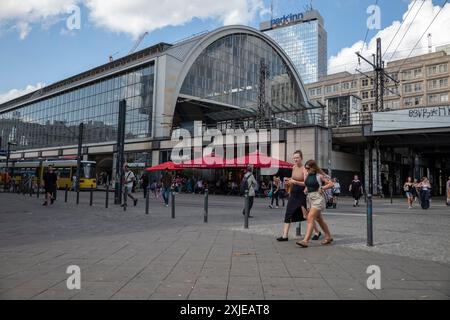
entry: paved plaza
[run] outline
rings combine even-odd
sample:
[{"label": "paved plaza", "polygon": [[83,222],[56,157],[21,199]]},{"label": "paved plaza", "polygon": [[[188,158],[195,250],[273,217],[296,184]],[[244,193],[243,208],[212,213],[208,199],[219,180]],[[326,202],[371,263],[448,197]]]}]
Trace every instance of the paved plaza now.
[{"label": "paved plaza", "polygon": [[[109,210],[104,208],[105,192],[94,192],[94,205],[89,207],[89,193],[82,193],[79,206],[75,205],[75,194],[69,194],[68,203],[64,203],[64,194],[61,190],[53,207],[42,207],[42,198],[11,194],[0,193],[0,299],[235,299],[239,300],[276,299],[450,299],[450,208],[445,206],[443,200],[433,199],[431,210],[423,211],[417,204],[409,211],[405,199],[395,199],[392,205],[389,199],[374,199],[374,248],[366,247],[366,221],[364,200],[359,208],[354,208],[350,199],[343,198],[337,209],[330,209],[324,214],[335,239],[334,245],[324,247],[315,241],[307,250],[296,246],[295,228],[291,228],[290,241],[280,243],[275,240],[280,235],[284,213],[283,208],[268,209],[268,200],[256,198],[249,229],[243,229],[244,221],[242,213],[243,197],[210,195],[208,224],[203,222],[203,195],[176,194],[176,219],[171,219],[171,208],[164,207],[159,199],[150,199],[150,215],[145,215],[145,202],[141,197],[136,207],[128,207],[126,211],[112,204],[112,192]],[[67,285],[67,266],[78,265],[81,271],[81,290],[68,290]],[[367,289],[367,268],[372,265],[379,266],[381,271],[381,289]],[[302,233],[307,228],[303,222]]]}]

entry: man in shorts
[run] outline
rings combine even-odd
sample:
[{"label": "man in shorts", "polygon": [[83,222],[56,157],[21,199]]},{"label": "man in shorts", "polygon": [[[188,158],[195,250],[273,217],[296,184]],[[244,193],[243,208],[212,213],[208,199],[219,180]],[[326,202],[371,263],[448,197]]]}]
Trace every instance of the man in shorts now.
[{"label": "man in shorts", "polygon": [[[133,196],[132,193],[133,185],[136,180],[136,178],[134,174],[129,168],[128,164],[125,164],[124,169],[124,198],[127,197],[132,198],[135,207],[137,204],[138,199]],[[125,206],[125,202],[120,206]]]}]

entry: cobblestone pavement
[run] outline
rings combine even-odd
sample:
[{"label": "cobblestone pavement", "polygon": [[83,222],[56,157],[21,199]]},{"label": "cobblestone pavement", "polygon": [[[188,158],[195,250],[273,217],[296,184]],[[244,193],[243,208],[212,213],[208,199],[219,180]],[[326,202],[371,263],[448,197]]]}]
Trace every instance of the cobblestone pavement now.
[{"label": "cobblestone pavement", "polygon": [[[388,199],[374,199],[374,248],[366,247],[366,222],[364,202],[357,208],[353,208],[349,199],[342,199],[337,209],[329,209],[325,215],[335,240],[334,245],[324,247],[315,242],[306,250],[295,245],[295,227],[291,229],[290,241],[280,243],[275,240],[281,230],[284,213],[283,208],[269,210],[267,200],[256,199],[249,230],[243,229],[242,198],[210,195],[209,200],[209,218],[207,224],[203,222],[203,195],[176,195],[176,219],[171,219],[171,209],[163,206],[160,200],[150,199],[150,214],[145,216],[145,201],[140,198],[136,207],[130,206],[126,211],[110,203],[110,209],[104,209],[105,192],[94,192],[94,206],[89,207],[89,193],[82,193],[80,205],[76,206],[74,194],[69,195],[68,203],[64,203],[64,195],[61,191],[55,204],[49,207],[41,206],[42,198],[0,193],[0,299],[236,299],[240,300],[265,299],[450,299],[450,254],[449,249],[450,209],[437,199],[433,199],[432,208],[426,212],[417,207],[408,211],[405,199],[395,199],[392,205]],[[66,271],[71,264],[81,267],[81,290],[68,290],[66,282],[69,276]],[[369,275],[366,271],[371,264],[381,268],[381,290],[369,290],[366,285]]]}]

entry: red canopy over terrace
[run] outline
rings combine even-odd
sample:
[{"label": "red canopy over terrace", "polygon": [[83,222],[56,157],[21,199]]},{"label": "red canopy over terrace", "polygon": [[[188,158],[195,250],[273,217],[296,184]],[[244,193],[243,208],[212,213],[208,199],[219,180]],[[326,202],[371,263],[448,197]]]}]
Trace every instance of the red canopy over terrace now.
[{"label": "red canopy over terrace", "polygon": [[214,155],[207,155],[201,158],[185,161],[181,163],[166,162],[144,170],[150,172],[155,171],[193,169],[213,169],[236,168],[245,168],[249,165],[253,165],[254,168],[269,168],[292,169],[293,165],[291,163],[270,157],[258,151],[256,151],[245,156],[233,159],[226,159],[222,157]]},{"label": "red canopy over terrace", "polygon": [[265,154],[258,151],[255,151],[245,156],[234,159],[234,167],[245,167],[248,165],[253,165],[254,168],[269,168],[292,169],[294,164],[285,161],[270,157]]},{"label": "red canopy over terrace", "polygon": [[209,155],[203,156],[202,158],[198,158],[191,160],[185,161],[175,165],[178,167],[184,169],[196,168],[197,169],[211,169],[224,168],[225,160],[223,157],[218,156],[211,154]]},{"label": "red canopy over terrace", "polygon": [[180,168],[174,163],[170,161],[169,162],[165,162],[154,166],[149,168],[145,169],[145,171],[150,172],[159,171],[163,171],[167,170],[171,171],[178,170],[182,170],[182,168]]}]

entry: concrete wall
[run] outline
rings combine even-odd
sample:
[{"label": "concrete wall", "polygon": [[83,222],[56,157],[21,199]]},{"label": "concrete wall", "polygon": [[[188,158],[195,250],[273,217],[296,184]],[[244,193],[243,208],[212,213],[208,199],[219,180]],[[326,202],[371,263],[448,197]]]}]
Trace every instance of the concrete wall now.
[{"label": "concrete wall", "polygon": [[335,170],[354,172],[358,172],[360,170],[362,158],[353,154],[345,153],[336,151],[332,151],[332,155],[331,159],[332,163],[332,169]]},{"label": "concrete wall", "polygon": [[[328,166],[329,147],[328,142],[328,129],[320,127],[305,127],[307,128],[289,129],[286,133],[286,156],[289,160],[294,152],[299,149],[302,151],[304,161],[311,159],[315,159],[320,167],[326,169]],[[317,135],[317,145],[315,139]]]}]

